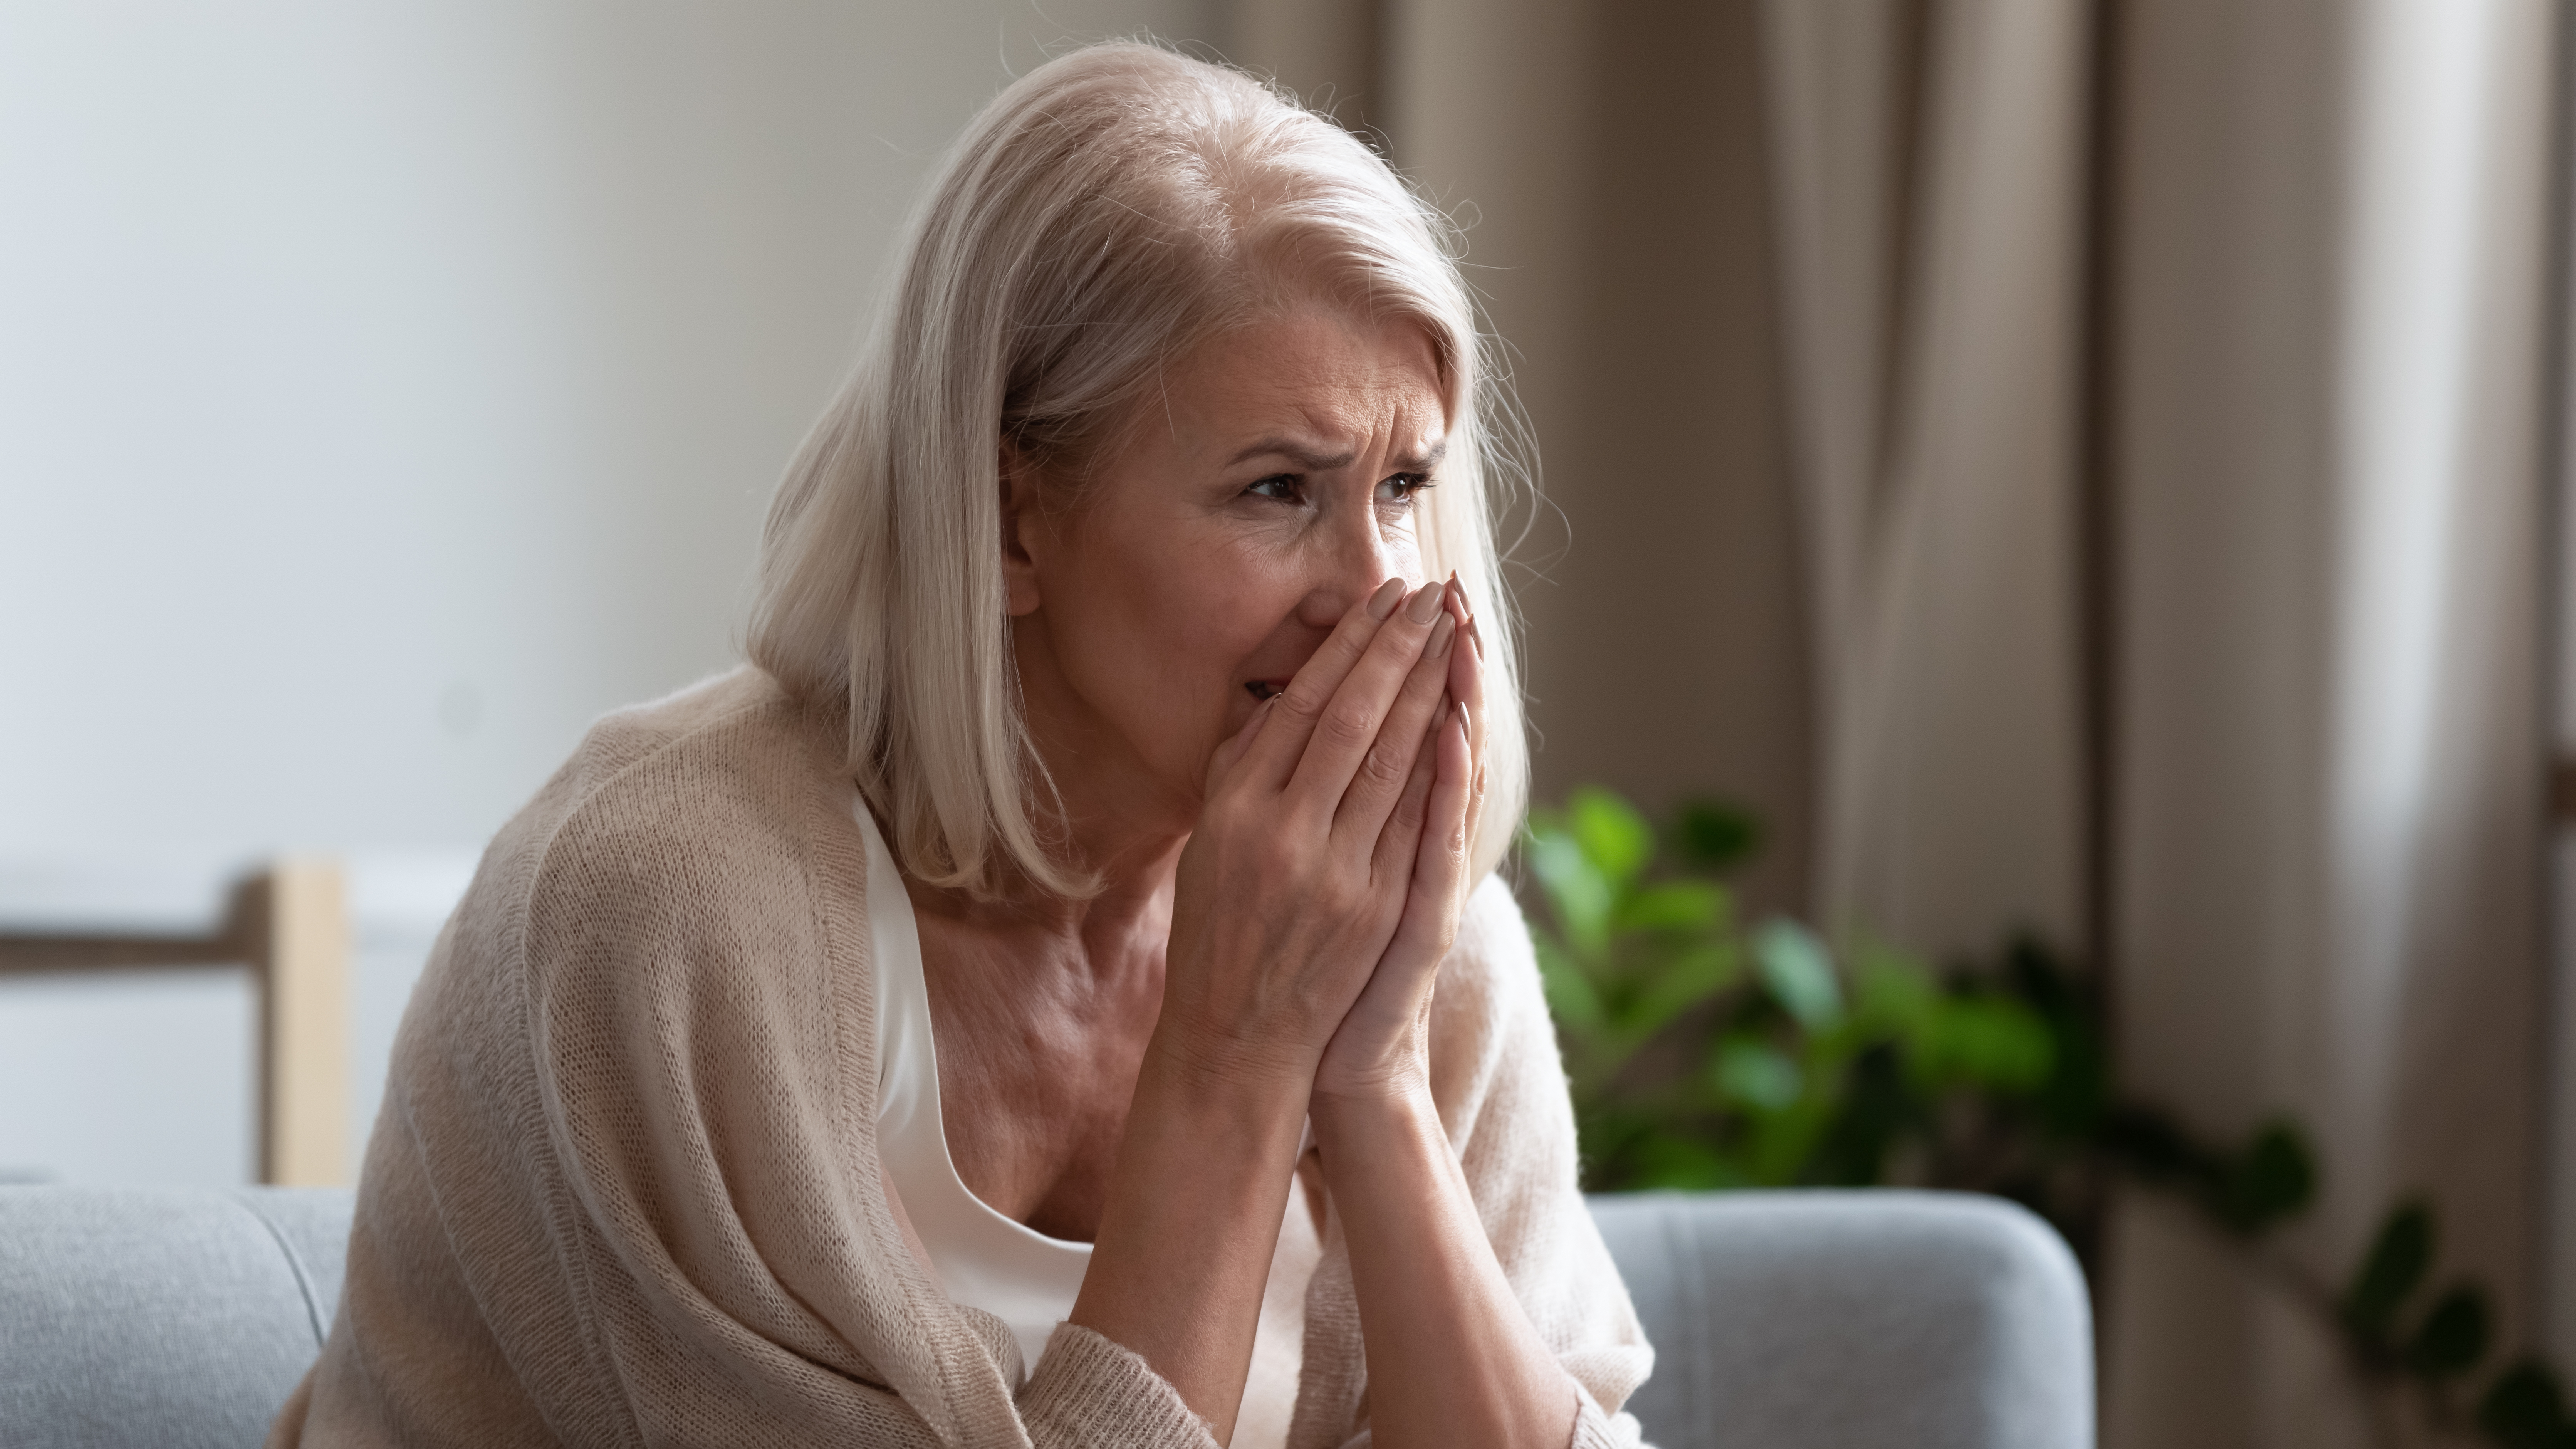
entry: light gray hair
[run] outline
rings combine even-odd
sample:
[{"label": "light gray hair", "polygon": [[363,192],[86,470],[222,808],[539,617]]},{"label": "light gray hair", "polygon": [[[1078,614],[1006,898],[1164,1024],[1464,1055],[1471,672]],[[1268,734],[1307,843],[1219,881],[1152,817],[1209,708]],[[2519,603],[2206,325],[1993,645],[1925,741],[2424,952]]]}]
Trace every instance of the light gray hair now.
[{"label": "light gray hair", "polygon": [[778,490],[766,523],[749,655],[795,695],[846,706],[849,767],[911,875],[939,886],[997,895],[1011,868],[1062,896],[1089,893],[1087,873],[1057,857],[1053,788],[1027,737],[1011,647],[1001,554],[1000,454],[1006,442],[1037,465],[1077,472],[1116,443],[1166,364],[1205,339],[1291,300],[1311,299],[1420,326],[1431,341],[1449,408],[1450,440],[1440,486],[1419,496],[1416,541],[1432,578],[1454,570],[1485,627],[1487,804],[1472,855],[1480,878],[1507,850],[1526,803],[1528,763],[1510,612],[1500,586],[1493,491],[1524,478],[1508,448],[1515,415],[1459,271],[1456,230],[1359,139],[1246,74],[1148,43],[1120,40],[1075,50],[1029,72],[987,105],[945,157],[913,216],[851,379],[805,442]]}]

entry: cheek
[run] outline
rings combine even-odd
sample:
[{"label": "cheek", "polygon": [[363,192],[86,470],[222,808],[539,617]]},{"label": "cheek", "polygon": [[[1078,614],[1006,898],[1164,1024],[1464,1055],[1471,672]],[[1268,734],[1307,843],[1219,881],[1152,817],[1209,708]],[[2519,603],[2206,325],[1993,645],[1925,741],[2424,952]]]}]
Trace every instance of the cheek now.
[{"label": "cheek", "polygon": [[1257,550],[1214,547],[1163,560],[1151,584],[1139,589],[1121,626],[1133,636],[1137,651],[1151,660],[1163,708],[1174,710],[1230,709],[1248,661],[1294,607],[1297,587],[1289,571]]},{"label": "cheek", "polygon": [[1164,552],[1121,548],[1094,559],[1050,601],[1060,657],[1076,689],[1144,754],[1178,771],[1195,772],[1214,745],[1242,723],[1253,702],[1241,685],[1246,664],[1293,610],[1302,589],[1296,574],[1270,551],[1206,540]]},{"label": "cheek", "polygon": [[1169,617],[1172,624],[1186,631],[1209,662],[1231,673],[1277,630],[1306,590],[1305,573],[1277,550],[1237,543],[1204,549],[1174,572],[1175,598]]}]

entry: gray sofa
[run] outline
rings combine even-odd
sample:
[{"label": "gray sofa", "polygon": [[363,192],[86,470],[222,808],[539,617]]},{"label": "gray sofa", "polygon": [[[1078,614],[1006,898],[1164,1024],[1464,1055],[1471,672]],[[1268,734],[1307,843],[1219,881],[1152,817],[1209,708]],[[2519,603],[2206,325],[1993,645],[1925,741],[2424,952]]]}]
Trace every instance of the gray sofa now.
[{"label": "gray sofa", "polygon": [[[1778,1449],[2084,1449],[2092,1443],[2092,1347],[2085,1285],[2063,1243],[2035,1217],[1994,1200],[1947,1194],[1814,1192],[1597,1198],[1594,1211],[1659,1352],[1656,1373],[1631,1404],[1657,1445]],[[346,1192],[274,1189],[216,1191],[0,1187],[0,1444],[12,1448],[252,1446],[316,1352],[337,1298],[351,1199]]]}]

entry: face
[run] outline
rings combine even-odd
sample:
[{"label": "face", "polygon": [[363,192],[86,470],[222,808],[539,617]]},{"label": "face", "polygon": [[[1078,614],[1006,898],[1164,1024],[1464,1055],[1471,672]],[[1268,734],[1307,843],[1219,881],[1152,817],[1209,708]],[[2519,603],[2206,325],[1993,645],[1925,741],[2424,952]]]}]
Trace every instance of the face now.
[{"label": "face", "polygon": [[1024,695],[1041,749],[1079,812],[1083,796],[1106,788],[1129,797],[1091,805],[1170,813],[1187,829],[1212,751],[1245,723],[1258,700],[1283,688],[1350,608],[1389,577],[1424,580],[1415,519],[1422,491],[1436,482],[1448,421],[1429,339],[1412,323],[1375,324],[1320,309],[1293,312],[1220,336],[1176,363],[1130,442],[1085,484],[1077,506],[1065,507],[1046,479],[1006,477],[1006,567]]}]

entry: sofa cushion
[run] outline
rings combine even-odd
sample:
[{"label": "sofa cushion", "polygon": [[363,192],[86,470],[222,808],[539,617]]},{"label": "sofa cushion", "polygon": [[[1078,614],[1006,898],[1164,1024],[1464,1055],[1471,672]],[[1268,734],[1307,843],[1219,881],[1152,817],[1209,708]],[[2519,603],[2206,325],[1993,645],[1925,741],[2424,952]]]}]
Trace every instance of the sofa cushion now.
[{"label": "sofa cushion", "polygon": [[16,1449],[103,1449],[107,1446],[246,1449],[260,1443],[276,1410],[314,1358],[335,1304],[350,1207],[346,1193],[0,1187],[0,1414],[0,1441]]}]

